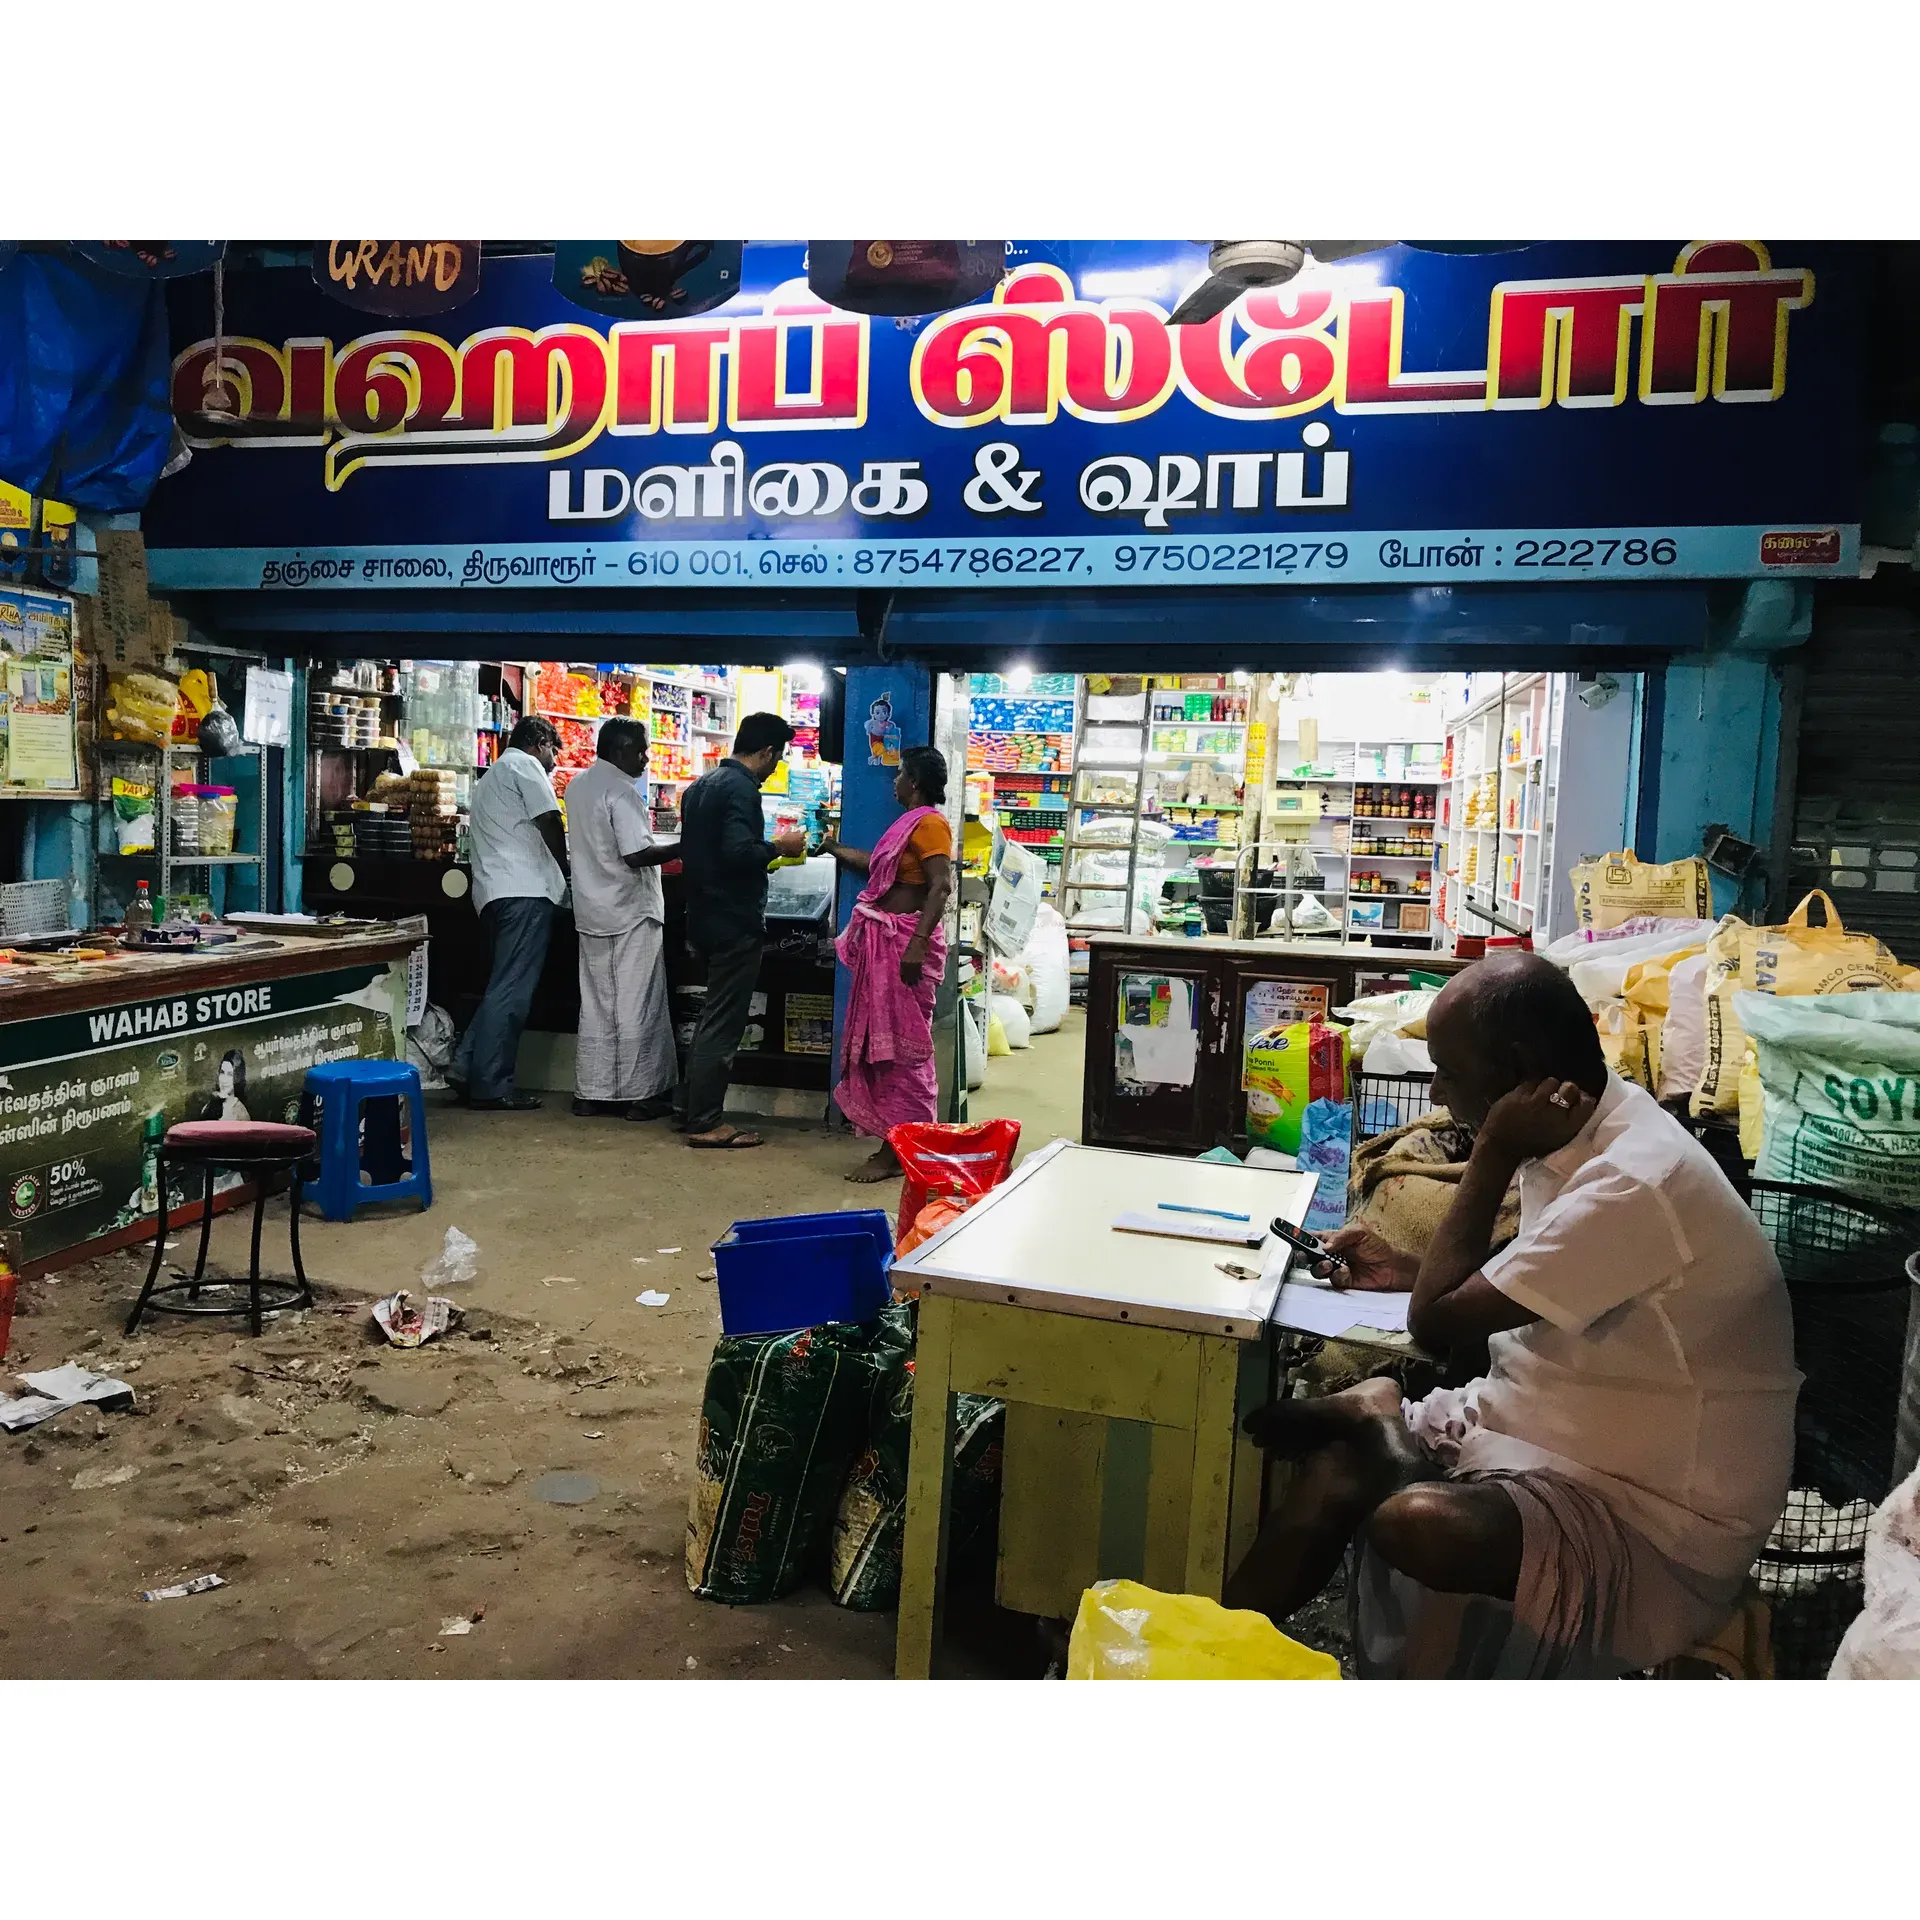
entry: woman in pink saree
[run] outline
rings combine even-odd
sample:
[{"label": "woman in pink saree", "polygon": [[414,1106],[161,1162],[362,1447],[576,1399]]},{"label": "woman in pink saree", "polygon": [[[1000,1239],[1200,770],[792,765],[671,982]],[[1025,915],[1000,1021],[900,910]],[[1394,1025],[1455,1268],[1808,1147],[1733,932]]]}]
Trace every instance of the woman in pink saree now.
[{"label": "woman in pink saree", "polygon": [[948,769],[943,755],[928,746],[905,750],[893,792],[903,811],[870,853],[829,840],[824,845],[841,866],[868,877],[836,949],[852,979],[835,1101],[856,1130],[879,1139],[880,1147],[847,1178],[864,1184],[894,1177],[903,1171],[886,1138],[898,1123],[937,1119],[937,1086],[932,1029],[935,992],[944,972],[947,944],[943,919],[952,891],[952,836],[943,814]]}]

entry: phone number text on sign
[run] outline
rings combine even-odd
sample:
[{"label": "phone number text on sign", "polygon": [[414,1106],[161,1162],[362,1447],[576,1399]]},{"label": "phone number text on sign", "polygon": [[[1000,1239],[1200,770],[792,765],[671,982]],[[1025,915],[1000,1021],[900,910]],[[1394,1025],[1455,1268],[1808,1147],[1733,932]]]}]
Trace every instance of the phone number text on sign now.
[{"label": "phone number text on sign", "polygon": [[1859,568],[1859,529],[1785,530],[1754,527],[1695,527],[1396,532],[1348,529],[1337,536],[1233,538],[1166,535],[956,540],[759,538],[709,541],[684,539],[285,551],[266,548],[156,550],[149,565],[155,589],[290,588],[362,589],[535,587],[622,588],[655,583],[680,586],[969,587],[1128,585],[1205,582],[1400,585],[1486,581],[1705,579],[1750,577],[1758,554],[1772,571],[1845,576]]}]

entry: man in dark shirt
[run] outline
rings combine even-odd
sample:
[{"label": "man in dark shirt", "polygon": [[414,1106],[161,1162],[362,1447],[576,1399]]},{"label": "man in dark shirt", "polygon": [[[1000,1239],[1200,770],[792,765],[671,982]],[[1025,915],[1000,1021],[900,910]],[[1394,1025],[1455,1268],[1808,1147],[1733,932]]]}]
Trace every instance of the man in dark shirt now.
[{"label": "man in dark shirt", "polygon": [[767,840],[759,790],[779,763],[795,731],[780,715],[754,712],[741,721],[730,757],[691,785],[682,801],[679,857],[683,865],[689,942],[708,961],[707,989],[701,1017],[691,1042],[675,1104],[676,1116],[692,1147],[715,1149],[758,1147],[763,1138],[724,1122],[725,1098],[762,962],[768,868],[774,859],[804,854],[805,834],[795,830]]}]

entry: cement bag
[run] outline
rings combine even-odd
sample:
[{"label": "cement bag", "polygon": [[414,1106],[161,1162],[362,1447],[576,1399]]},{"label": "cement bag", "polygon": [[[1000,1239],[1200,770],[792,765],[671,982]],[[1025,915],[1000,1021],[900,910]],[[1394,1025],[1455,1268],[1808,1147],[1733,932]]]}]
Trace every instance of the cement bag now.
[{"label": "cement bag", "polygon": [[1668,1011],[1663,1028],[1657,1092],[1662,1101],[1689,1098],[1700,1081],[1705,1059],[1705,992],[1708,961],[1704,946],[1696,954],[1673,963],[1668,975]]},{"label": "cement bag", "polygon": [[1828,1676],[1832,1680],[1920,1679],[1920,1471],[1903,1480],[1875,1512],[1868,1526],[1864,1555],[1864,1607],[1846,1631]]},{"label": "cement bag", "polygon": [[1639,1009],[1630,1007],[1622,1000],[1615,999],[1604,1003],[1594,1010],[1594,1020],[1606,1064],[1613,1073],[1645,1089],[1651,1088],[1646,1039]]},{"label": "cement bag", "polygon": [[1291,1640],[1258,1612],[1226,1609],[1205,1597],[1161,1593],[1129,1579],[1099,1582],[1084,1593],[1069,1641],[1067,1679],[1152,1680],[1243,1679],[1337,1680],[1341,1677],[1338,1660]]},{"label": "cement bag", "polygon": [[1892,990],[1788,997],[1742,992],[1734,999],[1737,1016],[1754,1047],[1764,1096],[1764,1132],[1755,1172],[1760,1178],[1829,1187],[1894,1206],[1920,1205],[1920,994]]},{"label": "cement bag", "polygon": [[698,1437],[696,1481],[690,1503],[685,1556],[687,1586],[698,1597],[736,1605],[773,1601],[800,1585],[823,1560],[840,1485],[860,1448],[877,1358],[887,1344],[884,1330],[848,1325],[830,1325],[775,1335],[721,1337],[708,1368]]},{"label": "cement bag", "polygon": [[[990,1022],[997,1022],[1002,1030],[1006,1048],[1010,1050],[1024,1050],[1031,1045],[1029,1017],[1019,1000],[996,990],[989,997]],[[990,1024],[990,1052],[992,1051]]]},{"label": "cement bag", "polygon": [[1705,860],[1697,856],[1662,864],[1642,864],[1629,849],[1576,865],[1570,871],[1578,927],[1604,929],[1644,914],[1664,918],[1708,918],[1711,914],[1710,874]]},{"label": "cement bag", "polygon": [[1023,954],[1033,976],[1034,1000],[1030,1029],[1034,1035],[1058,1031],[1070,1003],[1068,935],[1064,919],[1054,907],[1043,903],[1037,911],[1035,925]]},{"label": "cement bag", "polygon": [[[1724,922],[1707,947],[1706,1061],[1691,1109],[1696,1116],[1710,1113],[1731,1116],[1738,1112],[1738,1083],[1746,1046],[1733,1000],[1742,991],[1795,997],[1893,989],[1915,977],[1872,935],[1846,933],[1831,899],[1818,889],[1804,898],[1782,926],[1755,928],[1736,921]],[[1810,923],[1809,908],[1816,899],[1823,904],[1825,925]]]}]

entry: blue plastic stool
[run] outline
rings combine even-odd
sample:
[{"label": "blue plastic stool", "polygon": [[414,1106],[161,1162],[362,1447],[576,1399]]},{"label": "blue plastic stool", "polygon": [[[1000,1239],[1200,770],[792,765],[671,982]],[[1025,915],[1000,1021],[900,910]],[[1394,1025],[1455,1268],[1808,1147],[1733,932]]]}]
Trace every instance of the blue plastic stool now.
[{"label": "blue plastic stool", "polygon": [[[425,1106],[419,1072],[410,1064],[388,1060],[352,1059],[314,1067],[306,1074],[301,1103],[302,1124],[315,1127],[315,1103],[319,1105],[320,1162],[314,1186],[322,1218],[336,1222],[351,1221],[361,1206],[417,1196],[424,1210],[433,1204]],[[409,1102],[412,1155],[410,1164],[399,1152],[399,1101]],[[367,1104],[365,1163],[374,1183],[362,1184],[361,1109]]]}]

